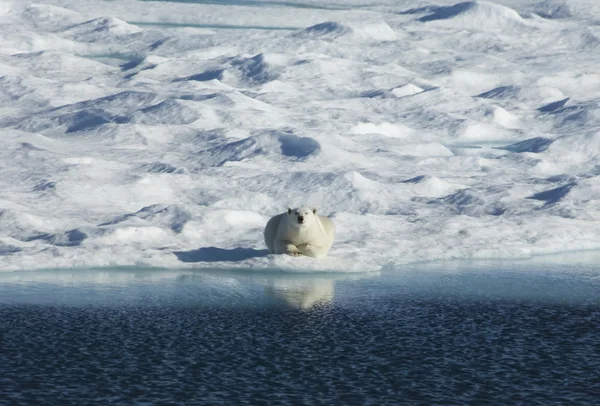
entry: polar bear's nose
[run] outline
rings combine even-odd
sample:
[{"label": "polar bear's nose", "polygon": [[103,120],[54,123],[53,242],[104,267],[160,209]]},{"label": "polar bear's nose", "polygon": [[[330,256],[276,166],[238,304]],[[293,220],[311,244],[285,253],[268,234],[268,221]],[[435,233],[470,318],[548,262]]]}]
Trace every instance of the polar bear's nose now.
[{"label": "polar bear's nose", "polygon": [[298,221],[301,225],[303,223],[304,219],[304,217],[302,216],[298,216]]}]

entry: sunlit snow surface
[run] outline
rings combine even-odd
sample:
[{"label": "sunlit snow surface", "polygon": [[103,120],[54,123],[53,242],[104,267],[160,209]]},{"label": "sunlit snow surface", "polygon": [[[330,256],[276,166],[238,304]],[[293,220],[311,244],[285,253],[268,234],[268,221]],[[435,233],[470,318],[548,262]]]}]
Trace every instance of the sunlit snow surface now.
[{"label": "sunlit snow surface", "polygon": [[[514,258],[555,252],[600,248],[600,6],[595,0],[412,1],[311,2],[205,1],[170,2],[58,0],[0,2],[0,270],[103,266],[193,267],[338,271],[376,271],[410,262],[455,258]],[[339,233],[328,258],[321,260],[267,255],[261,233],[268,217],[298,205],[310,205],[333,217]]]}]

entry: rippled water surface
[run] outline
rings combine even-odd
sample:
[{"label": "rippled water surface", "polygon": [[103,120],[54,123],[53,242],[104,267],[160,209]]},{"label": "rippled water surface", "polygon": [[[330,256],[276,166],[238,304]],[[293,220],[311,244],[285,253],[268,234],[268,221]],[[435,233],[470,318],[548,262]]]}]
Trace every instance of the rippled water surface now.
[{"label": "rippled water surface", "polygon": [[14,405],[53,404],[250,404],[254,405],[413,404],[597,404],[600,384],[600,273],[592,265],[583,267],[507,265],[502,263],[488,265],[457,264],[369,275],[292,275],[265,273],[135,270],[49,271],[0,275],[0,403]]}]

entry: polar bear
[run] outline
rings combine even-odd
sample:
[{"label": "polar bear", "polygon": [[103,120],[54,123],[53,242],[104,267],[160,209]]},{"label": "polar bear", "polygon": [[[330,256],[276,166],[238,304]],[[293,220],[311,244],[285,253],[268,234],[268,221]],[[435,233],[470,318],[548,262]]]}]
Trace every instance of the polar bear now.
[{"label": "polar bear", "polygon": [[264,232],[264,240],[270,252],[276,254],[286,254],[294,256],[303,255],[317,258],[325,256],[332,245],[335,237],[335,225],[328,217],[319,215],[316,208],[310,209],[303,207],[293,209],[288,208],[287,212],[282,213],[271,218],[266,225]]}]

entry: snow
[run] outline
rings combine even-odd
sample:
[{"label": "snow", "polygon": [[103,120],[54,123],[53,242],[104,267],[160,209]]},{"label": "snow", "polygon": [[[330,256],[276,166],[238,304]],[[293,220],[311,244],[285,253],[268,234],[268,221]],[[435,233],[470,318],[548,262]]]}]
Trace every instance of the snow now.
[{"label": "snow", "polygon": [[[600,6],[593,0],[402,1],[382,0],[316,2],[257,1],[145,2],[133,0],[39,0],[33,3],[0,0],[0,135],[0,271],[64,268],[135,266],[159,268],[209,268],[303,272],[377,272],[417,262],[450,259],[521,258],[568,251],[600,249],[600,75],[598,68]],[[319,259],[267,255],[261,233],[269,217],[300,205],[316,206],[337,224],[337,239],[327,258]]]}]

